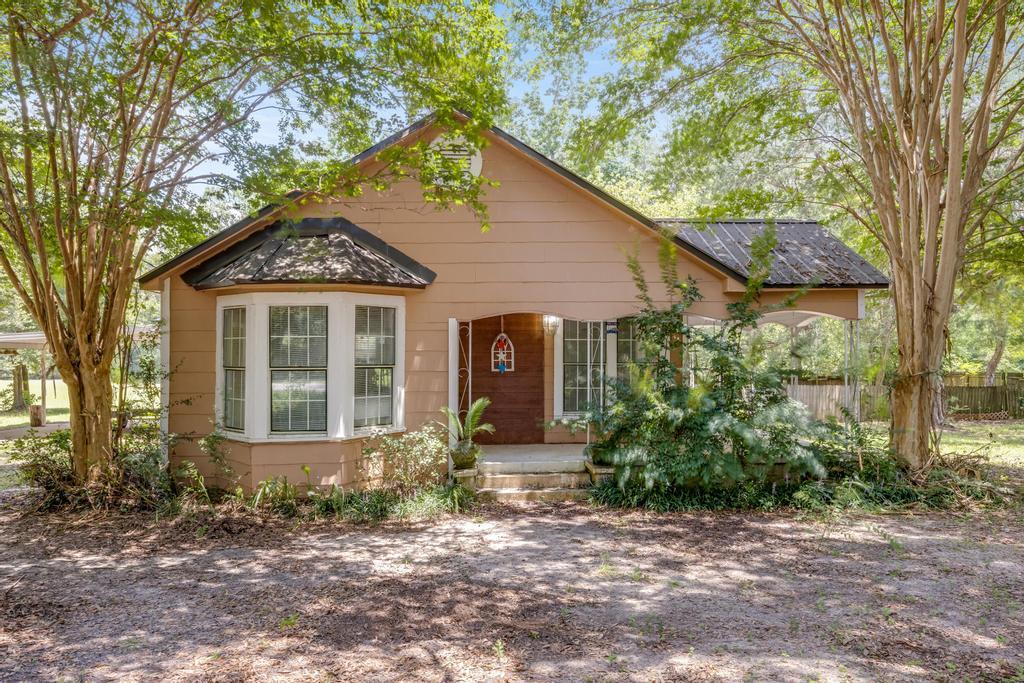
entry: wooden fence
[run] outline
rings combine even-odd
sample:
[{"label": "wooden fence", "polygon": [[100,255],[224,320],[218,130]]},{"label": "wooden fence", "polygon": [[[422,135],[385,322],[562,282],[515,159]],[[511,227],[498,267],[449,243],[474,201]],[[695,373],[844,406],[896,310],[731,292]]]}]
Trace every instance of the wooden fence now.
[{"label": "wooden fence", "polygon": [[[1024,382],[1009,381],[1006,385],[982,386],[964,384],[944,387],[946,414],[953,419],[964,420],[993,420],[1024,419]],[[842,409],[848,405],[848,390],[841,384],[812,383],[787,386],[787,392],[790,397],[806,405],[815,419],[825,419],[831,415],[840,420],[843,416]],[[859,414],[861,420],[884,420],[889,418],[889,387],[863,384],[859,391]]]},{"label": "wooden fence", "polygon": [[843,415],[843,408],[847,406],[849,401],[849,393],[853,389],[848,389],[841,384],[826,384],[822,383],[808,384],[787,385],[787,392],[789,397],[805,405],[814,418],[821,420],[831,416],[841,419]]}]

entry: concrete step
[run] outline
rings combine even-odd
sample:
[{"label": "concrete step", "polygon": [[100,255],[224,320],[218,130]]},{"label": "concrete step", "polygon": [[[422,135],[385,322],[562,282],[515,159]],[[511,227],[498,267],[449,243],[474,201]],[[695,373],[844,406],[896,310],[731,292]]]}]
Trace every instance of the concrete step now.
[{"label": "concrete step", "polygon": [[500,502],[556,502],[574,500],[581,500],[587,498],[589,494],[589,490],[585,488],[545,488],[541,489],[521,488],[486,488],[476,490],[477,499]]},{"label": "concrete step", "polygon": [[591,477],[589,472],[552,472],[548,473],[494,474],[480,474],[476,480],[477,486],[484,489],[533,489],[556,488],[586,488],[592,485]]},{"label": "concrete step", "polygon": [[587,467],[584,457],[540,459],[504,459],[499,462],[488,462],[485,455],[483,460],[478,460],[476,466],[479,474],[489,475],[494,474],[525,474],[585,472]]}]

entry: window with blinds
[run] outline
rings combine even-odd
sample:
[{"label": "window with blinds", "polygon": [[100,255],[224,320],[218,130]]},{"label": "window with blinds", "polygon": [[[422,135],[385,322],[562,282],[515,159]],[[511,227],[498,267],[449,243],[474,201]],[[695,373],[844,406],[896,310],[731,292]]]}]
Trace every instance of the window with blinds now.
[{"label": "window with blinds", "polygon": [[395,342],[395,308],[357,305],[355,309],[355,363],[354,410],[354,427],[384,426],[393,424],[393,388],[396,347]]},{"label": "window with blinds", "polygon": [[601,408],[602,404],[605,349],[604,344],[604,323],[600,321],[585,321],[563,320],[563,413],[580,413]]},{"label": "window with blinds", "polygon": [[269,356],[271,372],[271,432],[324,432],[327,427],[327,306],[270,306],[269,311],[270,326],[269,335]]},{"label": "window with blinds", "polygon": [[222,421],[224,429],[240,431],[244,430],[245,404],[245,366],[246,344],[246,308],[225,308],[222,312],[222,349],[223,392]]}]

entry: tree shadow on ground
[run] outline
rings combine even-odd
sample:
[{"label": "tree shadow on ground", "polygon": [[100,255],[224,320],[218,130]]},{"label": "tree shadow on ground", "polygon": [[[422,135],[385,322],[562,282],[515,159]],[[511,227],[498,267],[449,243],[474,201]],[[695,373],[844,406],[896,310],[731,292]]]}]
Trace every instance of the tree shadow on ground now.
[{"label": "tree shadow on ground", "polygon": [[637,679],[705,680],[838,678],[908,680],[1012,677],[1023,662],[1022,520],[1006,515],[866,517],[827,522],[777,514],[641,514],[566,504],[515,508],[494,507],[440,521],[367,527],[333,523],[302,525],[248,517],[162,521],[108,516],[97,520],[5,513],[0,522],[0,678],[308,679],[334,677],[352,680]]}]

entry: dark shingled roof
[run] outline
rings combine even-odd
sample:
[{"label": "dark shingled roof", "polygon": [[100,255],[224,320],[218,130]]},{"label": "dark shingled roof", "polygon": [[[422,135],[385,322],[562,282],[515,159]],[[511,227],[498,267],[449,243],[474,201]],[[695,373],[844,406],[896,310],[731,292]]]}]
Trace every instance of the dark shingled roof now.
[{"label": "dark shingled roof", "polygon": [[[773,251],[775,258],[765,287],[783,288],[809,285],[826,288],[886,288],[889,280],[873,266],[815,221],[778,220],[771,222],[775,225],[777,243]],[[660,225],[671,230],[682,244],[709,255],[745,278],[749,275],[751,240],[765,229],[767,220],[730,220],[699,222],[670,218],[655,221]]]},{"label": "dark shingled roof", "polygon": [[247,284],[308,283],[357,284],[415,288],[423,288],[434,280],[437,274],[375,236],[343,218],[307,218],[297,222],[277,221],[186,272],[182,277],[186,283],[199,290]]}]

